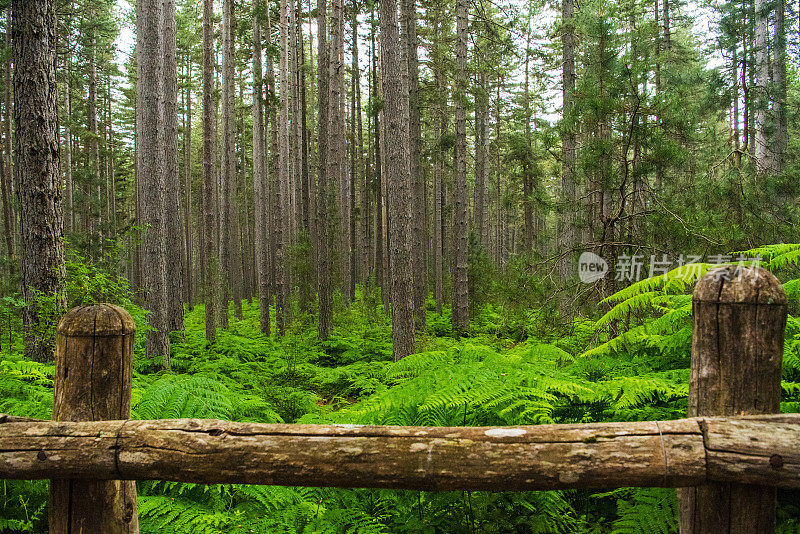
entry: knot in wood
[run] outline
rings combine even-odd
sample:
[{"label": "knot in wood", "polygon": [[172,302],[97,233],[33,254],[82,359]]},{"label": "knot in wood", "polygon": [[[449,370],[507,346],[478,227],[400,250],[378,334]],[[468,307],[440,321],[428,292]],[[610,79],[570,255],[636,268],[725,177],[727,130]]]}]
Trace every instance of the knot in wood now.
[{"label": "knot in wood", "polygon": [[782,456],[778,454],[774,454],[769,458],[769,463],[772,468],[777,469],[782,468],[784,465],[784,461]]}]

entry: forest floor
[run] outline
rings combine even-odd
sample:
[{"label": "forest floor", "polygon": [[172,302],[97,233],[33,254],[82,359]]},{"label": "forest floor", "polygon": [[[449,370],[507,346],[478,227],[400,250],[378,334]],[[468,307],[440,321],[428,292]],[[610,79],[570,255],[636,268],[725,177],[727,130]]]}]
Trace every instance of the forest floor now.
[{"label": "forest floor", "polygon": [[[578,322],[567,334],[551,332],[539,338],[514,332],[535,330],[533,323],[522,328],[515,317],[488,305],[473,320],[469,337],[452,338],[448,310],[441,317],[429,301],[428,333],[418,337],[417,353],[396,363],[392,361],[390,320],[372,298],[358,298],[349,308],[339,304],[331,339],[319,344],[313,322],[293,321],[284,336],[264,336],[259,330],[258,307],[244,301],[242,320],[233,319],[212,345],[204,339],[204,307],[197,306],[186,314],[185,338],[174,335],[170,371],[143,356],[139,338],[134,365],[132,416],[139,419],[197,417],[259,422],[384,424],[441,426],[525,424],[672,419],[686,416],[691,340],[677,330],[659,349],[597,350],[598,332],[594,321]],[[207,486],[166,482],[139,483],[141,532],[243,532],[414,532],[421,533],[536,532],[677,532],[677,502],[674,490],[660,488],[507,493],[352,490],[231,485]],[[0,411],[48,419],[52,396],[52,365],[36,364],[22,358],[18,342],[0,356]],[[46,484],[41,481],[4,481],[0,502],[0,532],[45,531]],[[787,493],[781,495],[781,532],[799,532],[800,497]],[[796,411],[793,401],[783,409]],[[537,322],[530,314],[520,320]]]}]

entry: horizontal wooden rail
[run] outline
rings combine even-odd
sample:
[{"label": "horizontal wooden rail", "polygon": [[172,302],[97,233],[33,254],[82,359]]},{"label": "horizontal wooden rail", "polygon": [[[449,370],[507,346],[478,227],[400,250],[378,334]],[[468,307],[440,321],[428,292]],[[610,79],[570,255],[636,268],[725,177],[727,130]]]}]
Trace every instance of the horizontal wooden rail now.
[{"label": "horizontal wooden rail", "polygon": [[800,489],[800,414],[724,418],[706,417],[670,421],[497,427],[412,427],[333,425],[278,425],[190,419],[177,420],[68,422],[30,421],[0,415],[0,478],[35,479],[51,478],[139,480],[153,479],[200,483],[236,483],[311,486],[392,488],[426,490],[541,490],[573,488],[640,486],[687,487],[713,482],[731,482]]}]

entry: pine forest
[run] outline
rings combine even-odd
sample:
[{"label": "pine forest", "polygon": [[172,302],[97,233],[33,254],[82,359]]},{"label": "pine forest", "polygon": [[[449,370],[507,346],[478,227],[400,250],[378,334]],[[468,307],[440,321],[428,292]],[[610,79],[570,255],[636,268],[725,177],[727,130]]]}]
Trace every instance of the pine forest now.
[{"label": "pine forest", "polygon": [[[780,342],[779,414],[800,413],[800,4],[773,0],[0,0],[0,424],[8,417],[63,420],[52,407],[64,378],[57,373],[61,316],[75,307],[107,302],[125,309],[135,321],[129,420],[200,419],[291,425],[384,425],[404,427],[488,427],[669,421],[702,415],[736,416],[762,412],[698,413],[693,356],[703,337],[697,326],[699,280],[725,266],[778,278],[789,315]],[[590,533],[755,532],[728,525],[687,531],[680,511],[687,502],[680,487],[595,487],[529,491],[403,489],[365,483],[356,488],[175,482],[136,481],[134,529],[113,532],[172,533]],[[49,481],[0,476],[0,534],[57,532]],[[800,488],[771,493],[773,532],[800,533]]]}]

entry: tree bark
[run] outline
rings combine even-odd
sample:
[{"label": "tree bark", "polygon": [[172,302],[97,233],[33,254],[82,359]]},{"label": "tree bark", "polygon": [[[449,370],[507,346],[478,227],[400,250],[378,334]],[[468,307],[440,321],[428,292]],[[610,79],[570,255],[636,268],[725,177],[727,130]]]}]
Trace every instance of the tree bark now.
[{"label": "tree bark", "polygon": [[433,234],[434,270],[434,295],[437,313],[441,314],[443,305],[443,215],[442,211],[443,203],[443,180],[445,153],[445,149],[443,145],[444,137],[447,126],[447,91],[443,71],[443,60],[441,48],[441,27],[444,14],[444,7],[437,3],[434,15],[433,24],[434,38],[432,42],[432,68],[436,91],[436,133],[435,137],[437,144],[434,154],[434,172],[433,217],[434,223]]},{"label": "tree bark", "polygon": [[[683,487],[734,481],[763,486],[760,490],[773,493],[775,487],[800,489],[800,456],[796,447],[800,436],[800,420],[796,414],[731,417],[705,417],[667,421],[621,422],[500,427],[430,427],[270,424],[194,419],[76,422],[32,421],[0,414],[0,478],[42,479],[57,475],[97,479],[167,480],[205,484],[261,484],[295,486],[392,488],[436,491],[459,490],[516,491],[629,487]],[[752,503],[740,501],[742,515],[746,515]],[[707,511],[729,504],[726,499]]]},{"label": "tree bark", "polygon": [[191,311],[194,304],[194,295],[193,286],[194,274],[193,270],[194,250],[191,230],[194,226],[191,221],[192,191],[192,144],[191,140],[192,132],[192,90],[193,86],[191,78],[192,74],[192,62],[189,52],[186,56],[186,84],[184,96],[185,109],[184,142],[184,177],[183,194],[184,252],[183,269],[184,297]]},{"label": "tree bark", "polygon": [[769,27],[769,2],[765,0],[754,0],[755,17],[754,21],[755,29],[755,63],[756,77],[754,115],[756,135],[755,157],[757,174],[762,175],[774,172],[773,148],[769,134],[769,120],[768,116],[769,110],[769,89],[771,82],[769,71],[768,31]]},{"label": "tree bark", "polygon": [[327,38],[327,0],[317,0],[318,78],[318,123],[317,146],[317,198],[316,245],[318,262],[317,267],[318,311],[318,338],[325,341],[330,335],[332,315],[331,304],[329,228],[328,217],[328,143],[329,87],[328,73],[329,69]]},{"label": "tree bark", "polygon": [[393,352],[395,361],[415,352],[413,304],[413,274],[411,236],[411,181],[409,163],[407,122],[404,101],[407,97],[403,92],[400,58],[398,52],[400,46],[397,15],[397,0],[384,0],[380,5],[381,25],[381,57],[384,124],[386,131],[385,155],[386,159],[386,181],[390,216],[389,225],[391,275],[391,305]]},{"label": "tree bark", "polygon": [[177,59],[177,40],[175,0],[162,0],[164,22],[163,27],[162,55],[164,63],[163,77],[164,89],[164,144],[161,148],[164,152],[164,173],[165,187],[164,208],[166,259],[167,305],[169,331],[183,331],[184,325],[183,290],[183,274],[182,251],[184,250],[179,191],[180,176],[178,160]]},{"label": "tree bark", "polygon": [[222,218],[221,222],[223,263],[227,282],[224,292],[226,296],[223,302],[228,303],[228,296],[232,297],[234,304],[234,316],[238,319],[242,318],[241,299],[243,277],[238,212],[239,206],[236,196],[237,182],[234,139],[235,133],[234,107],[235,93],[235,17],[233,0],[223,0],[223,43],[222,94],[222,204],[220,211]]},{"label": "tree bark", "polygon": [[[91,175],[88,182],[90,190],[95,187],[97,194],[97,209],[91,206],[91,200],[89,204],[93,218],[92,235],[87,236],[89,243],[97,239],[96,251],[102,257],[105,246],[104,239],[104,226],[107,222],[107,216],[104,221],[101,215],[101,206],[100,184],[102,180],[100,161],[100,140],[98,126],[97,95],[97,49],[96,28],[91,26],[89,69],[88,100],[88,108],[89,144],[91,167]],[[93,9],[88,15],[93,18],[96,14]],[[94,251],[95,247],[90,246],[89,250],[90,256]]]},{"label": "tree bark", "polygon": [[253,18],[253,168],[253,185],[254,189],[256,266],[260,315],[260,327],[263,334],[270,335],[269,264],[268,234],[267,183],[266,154],[266,147],[263,106],[263,83],[261,37],[261,32],[257,11],[254,9]]},{"label": "tree bark", "polygon": [[291,168],[289,144],[289,130],[290,126],[289,117],[289,44],[288,40],[289,24],[288,4],[287,0],[280,0],[280,48],[281,52],[280,61],[280,113],[278,126],[279,132],[279,145],[276,202],[279,223],[275,229],[276,239],[276,271],[275,280],[277,301],[276,302],[276,314],[278,330],[283,334],[288,320],[288,259],[287,254],[289,226],[289,219],[291,215],[289,200],[289,187]]},{"label": "tree bark", "polygon": [[310,197],[312,189],[309,165],[309,139],[307,109],[306,62],[302,26],[302,1],[297,0],[297,11],[299,19],[297,29],[297,37],[299,58],[298,60],[300,100],[300,104],[301,152],[301,208],[302,213],[301,230],[310,234],[311,230],[311,201]]},{"label": "tree bark", "polygon": [[457,69],[455,102],[456,106],[455,128],[456,132],[455,151],[453,206],[453,229],[452,233],[454,266],[453,279],[452,324],[457,333],[466,332],[469,328],[468,262],[467,193],[467,165],[466,116],[467,94],[467,64],[468,0],[457,0],[457,42],[456,47]]},{"label": "tree bark", "polygon": [[[14,205],[14,178],[11,155],[14,142],[10,135],[13,116],[11,104],[12,76],[12,54],[7,54],[7,59],[4,64],[5,76],[5,91],[3,125],[4,135],[2,151],[0,151],[0,192],[3,202],[3,217],[5,242],[8,259],[8,269],[9,281],[15,280],[17,259],[16,254],[17,216]],[[64,225],[71,229],[69,218],[74,219],[71,201],[72,200],[71,189],[72,185],[71,162],[67,172],[68,211]],[[6,12],[6,19],[5,40],[6,50],[10,50],[12,27],[10,6]],[[70,112],[69,99],[70,81],[68,76],[65,95],[68,123],[65,131],[69,132],[69,122]],[[70,163],[69,148],[65,147],[65,160]],[[69,65],[72,58],[68,57],[67,61]]]},{"label": "tree bark", "polygon": [[214,115],[215,107],[213,102],[214,80],[214,38],[213,19],[214,15],[213,0],[204,0],[203,18],[203,155],[201,212],[200,217],[203,228],[201,251],[201,275],[203,283],[205,310],[205,332],[207,340],[212,341],[216,338],[216,326],[215,307],[217,296],[217,250],[215,246],[216,222],[217,211],[215,203],[216,175],[215,151],[216,123]]},{"label": "tree bark", "polygon": [[165,188],[164,113],[164,92],[162,52],[162,31],[163,17],[161,0],[141,0],[137,5],[137,58],[139,86],[138,105],[141,110],[138,143],[138,177],[141,182],[141,208],[142,223],[146,228],[142,237],[142,279],[145,296],[145,309],[150,310],[149,323],[152,328],[148,331],[145,351],[148,356],[163,358],[165,365],[169,366],[169,325],[167,297],[164,192]]},{"label": "tree bark", "polygon": [[335,228],[333,239],[337,252],[335,256],[334,272],[338,275],[342,297],[347,298],[349,283],[349,262],[350,254],[349,231],[349,191],[346,164],[346,126],[344,94],[343,29],[344,9],[343,0],[333,0],[330,21],[329,79],[330,87],[328,123],[328,132],[338,134],[329,136],[328,147],[328,156],[329,180],[333,188],[331,196],[335,199],[335,215],[332,221]]},{"label": "tree bark", "polygon": [[354,1],[351,7],[351,26],[352,30],[351,47],[351,93],[350,154],[349,199],[350,223],[349,228],[351,249],[349,257],[350,283],[348,287],[348,299],[352,302],[355,298],[355,286],[358,281],[359,274],[361,242],[358,238],[357,231],[359,221],[363,216],[358,205],[356,196],[357,184],[363,183],[358,178],[361,171],[362,155],[362,146],[357,139],[357,124],[360,124],[360,112],[359,97],[360,87],[358,81],[358,73],[359,69],[357,48],[358,34],[358,5]]},{"label": "tree bark", "polygon": [[14,70],[15,128],[16,179],[19,185],[23,296],[26,305],[23,311],[25,334],[25,355],[34,361],[45,362],[53,359],[53,325],[46,324],[40,314],[39,295],[56,297],[55,303],[63,308],[65,268],[62,241],[63,227],[59,165],[59,137],[57,111],[57,88],[55,74],[57,28],[55,6],[52,0],[33,2],[25,0],[12,0],[12,22]]},{"label": "tree bark", "polygon": [[568,278],[572,271],[572,250],[577,244],[576,216],[574,208],[577,193],[575,176],[577,159],[574,109],[574,94],[576,82],[575,65],[575,38],[574,15],[574,0],[562,0],[562,40],[563,54],[562,77],[562,178],[561,201],[564,206],[564,212],[559,222],[560,230],[560,247],[562,251],[562,255],[559,261],[559,272],[563,278]]},{"label": "tree bark", "polygon": [[[473,212],[474,228],[478,243],[482,247],[487,246],[488,236],[488,181],[487,177],[488,169],[488,125],[489,121],[488,78],[484,65],[480,63],[478,78],[479,86],[476,90],[475,105],[475,183]],[[477,51],[476,56],[481,57],[483,51]]]},{"label": "tree bark", "polygon": [[401,0],[401,5],[403,36],[403,44],[405,52],[405,66],[408,76],[408,127],[412,205],[412,247],[414,284],[413,288],[414,322],[417,331],[422,332],[426,327],[427,273],[427,229],[425,225],[427,207],[425,201],[425,179],[420,162],[421,146],[421,122],[419,92],[419,73],[416,0]]},{"label": "tree bark", "polygon": [[[370,197],[371,177],[369,159],[364,157],[364,137],[362,111],[361,76],[359,63],[357,10],[354,10],[353,21],[353,82],[355,90],[355,116],[357,132],[357,150],[356,175],[363,172],[363,179],[359,181],[360,195],[360,210],[359,214],[360,226],[359,230],[361,243],[360,242],[359,280],[362,285],[362,294],[371,276],[370,247]],[[368,136],[369,134],[369,121],[368,123]]]},{"label": "tree bark", "polygon": [[775,0],[774,32],[773,49],[773,78],[772,82],[773,92],[774,138],[773,148],[774,156],[773,169],[775,173],[782,173],[786,164],[786,154],[788,146],[787,89],[785,10],[785,0]]}]

